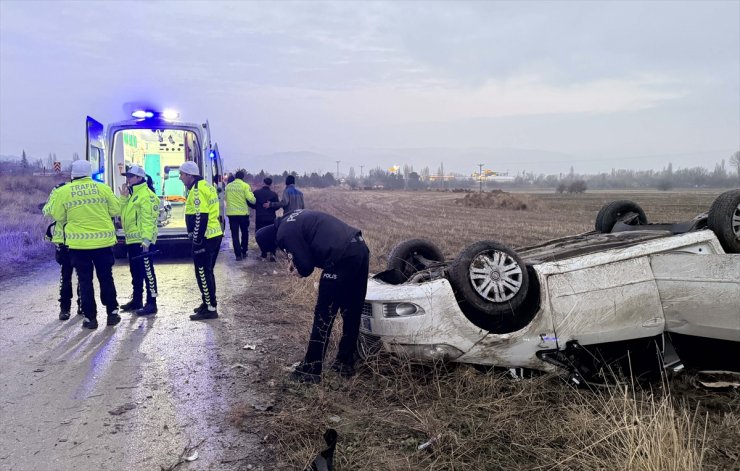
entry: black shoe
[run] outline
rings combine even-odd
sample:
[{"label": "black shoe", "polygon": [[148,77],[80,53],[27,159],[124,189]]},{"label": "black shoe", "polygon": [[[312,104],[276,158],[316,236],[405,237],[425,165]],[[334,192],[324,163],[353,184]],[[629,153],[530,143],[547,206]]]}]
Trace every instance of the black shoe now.
[{"label": "black shoe", "polygon": [[78,306],[77,311],[77,315],[84,315],[83,311],[82,310],[81,306]]},{"label": "black shoe", "polygon": [[235,258],[238,262],[239,261],[243,260],[243,259],[242,255],[236,255]]},{"label": "black shoe", "polygon": [[68,309],[61,309],[58,318],[59,316],[59,320],[65,321],[69,319],[70,317],[70,310]]},{"label": "black shoe", "polygon": [[190,316],[190,320],[196,321],[199,320],[215,319],[219,317],[217,311],[212,311],[205,308],[194,314]]},{"label": "black shoe", "polygon": [[139,309],[135,312],[137,316],[145,316],[155,314],[157,313],[157,305],[154,303],[147,303],[143,308]]},{"label": "black shoe", "polygon": [[271,262],[276,262],[276,260],[275,255],[271,254],[270,253],[269,260]]},{"label": "black shoe", "polygon": [[320,375],[308,373],[298,370],[294,370],[288,377],[289,380],[297,383],[306,384],[316,384],[320,383],[321,379]]},{"label": "black shoe", "polygon": [[121,319],[120,315],[118,313],[118,309],[116,309],[109,313],[108,312],[107,321],[107,326],[114,326],[120,323]]},{"label": "black shoe", "polygon": [[120,309],[125,312],[126,311],[136,311],[137,309],[141,309],[143,306],[141,302],[142,301],[135,301],[133,300],[120,306]]},{"label": "black shoe", "polygon": [[205,303],[201,303],[198,307],[193,309],[193,312],[197,314],[198,313],[203,310],[207,309],[207,305]]},{"label": "black shoe", "polygon": [[336,361],[332,364],[331,369],[336,372],[343,377],[349,378],[355,375],[356,373],[354,366],[338,361]]},{"label": "black shoe", "polygon": [[82,323],[82,327],[88,329],[97,329],[98,327],[98,323],[96,319],[90,319],[86,318]]}]

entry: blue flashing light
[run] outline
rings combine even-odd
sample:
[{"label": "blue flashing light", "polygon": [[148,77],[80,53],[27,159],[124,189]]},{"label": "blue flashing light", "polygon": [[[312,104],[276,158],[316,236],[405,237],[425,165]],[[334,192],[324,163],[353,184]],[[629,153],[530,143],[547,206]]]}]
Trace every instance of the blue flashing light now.
[{"label": "blue flashing light", "polygon": [[215,159],[216,158],[216,154],[215,151],[211,150],[209,153],[209,157],[212,159]]},{"label": "blue flashing light", "polygon": [[132,117],[140,119],[146,119],[154,117],[154,112],[145,110],[137,110],[133,112],[132,113]]},{"label": "blue flashing light", "polygon": [[92,179],[99,182],[104,182],[104,171],[102,168],[101,171],[96,173],[92,174]]}]

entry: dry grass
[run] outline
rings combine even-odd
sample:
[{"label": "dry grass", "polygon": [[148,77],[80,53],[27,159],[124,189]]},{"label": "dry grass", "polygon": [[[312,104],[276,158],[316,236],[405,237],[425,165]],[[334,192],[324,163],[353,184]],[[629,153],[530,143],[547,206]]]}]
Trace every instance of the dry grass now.
[{"label": "dry grass", "polygon": [[54,250],[52,244],[43,240],[44,234],[47,226],[51,221],[46,220],[38,207],[39,203],[46,201],[52,188],[58,181],[53,178],[26,176],[0,176],[0,218],[3,222],[0,228],[0,266],[5,267],[0,274],[0,279],[10,277],[20,272],[24,271],[38,261],[53,259]]},{"label": "dry grass", "polygon": [[[516,381],[505,373],[480,371],[468,365],[421,365],[382,355],[362,366],[357,376],[348,381],[328,372],[319,386],[298,386],[285,382],[285,362],[265,365],[272,380],[284,386],[273,414],[261,417],[261,424],[278,443],[279,469],[302,469],[322,447],[322,432],[331,426],[340,432],[335,465],[338,470],[623,469],[653,470],[731,469],[740,466],[740,394],[736,391],[723,392],[696,390],[688,375],[644,387],[624,385],[593,391],[575,389],[556,376],[544,375]],[[607,200],[630,198],[641,204],[652,221],[686,220],[707,209],[718,192],[685,194],[649,193],[642,194],[526,195],[529,211],[492,210],[488,208],[462,208],[454,204],[459,195],[438,193],[344,192],[322,190],[305,192],[308,207],[332,213],[363,231],[372,253],[371,271],[384,270],[385,256],[398,241],[414,237],[426,237],[439,245],[447,257],[454,257],[465,245],[481,239],[497,239],[516,247],[591,229],[595,213]],[[283,288],[284,310],[271,313],[271,321],[291,324],[283,338],[296,361],[303,353],[318,281],[317,274],[307,280],[290,279]],[[341,326],[336,324],[328,359],[332,358]],[[418,447],[432,439],[432,443],[422,450]]]}]

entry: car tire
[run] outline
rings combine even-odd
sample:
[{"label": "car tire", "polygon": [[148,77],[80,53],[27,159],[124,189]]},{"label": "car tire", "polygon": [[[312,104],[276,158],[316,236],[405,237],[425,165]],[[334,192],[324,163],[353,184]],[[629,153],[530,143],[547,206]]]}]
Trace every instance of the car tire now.
[{"label": "car tire", "polygon": [[480,241],[465,248],[451,264],[448,276],[459,305],[464,314],[475,324],[482,328],[492,330],[500,325],[503,315],[508,314],[514,316],[526,298],[529,286],[529,277],[525,264],[514,250],[496,241]]},{"label": "car tire", "polygon": [[637,214],[637,221],[627,223],[631,225],[646,225],[648,221],[645,213],[637,203],[629,200],[619,200],[607,204],[602,207],[598,213],[595,222],[595,228],[597,232],[603,233],[607,233],[611,232],[615,224],[622,218],[629,213],[633,213]]},{"label": "car tire", "polygon": [[431,262],[444,262],[444,257],[440,249],[433,243],[424,239],[411,239],[400,242],[392,249],[388,257],[387,270],[399,270],[407,279],[417,272],[428,268]]},{"label": "car tire", "polygon": [[721,244],[727,253],[740,253],[740,189],[725,192],[719,195],[712,204],[708,213],[707,226],[715,233]]}]

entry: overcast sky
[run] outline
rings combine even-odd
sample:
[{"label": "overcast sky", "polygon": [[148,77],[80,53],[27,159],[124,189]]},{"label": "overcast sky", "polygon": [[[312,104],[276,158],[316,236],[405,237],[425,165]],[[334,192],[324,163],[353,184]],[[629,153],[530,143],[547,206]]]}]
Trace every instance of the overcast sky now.
[{"label": "overcast sky", "polygon": [[307,151],[319,153],[300,170],[335,171],[337,159],[345,166],[405,164],[435,168],[443,158],[447,169],[468,172],[469,161],[459,155],[492,156],[486,166],[497,170],[558,172],[574,166],[576,171],[591,172],[620,168],[661,168],[671,161],[675,168],[700,165],[711,168],[740,148],[740,1],[414,2],[128,2],[0,1],[0,155],[19,155],[23,149],[36,159],[55,151],[62,160],[84,149],[84,119],[88,114],[105,123],[125,119],[122,103],[139,100],[179,109],[185,121],[211,121],[213,135],[230,167],[244,166],[249,170],[283,171],[286,162],[268,154]]}]

